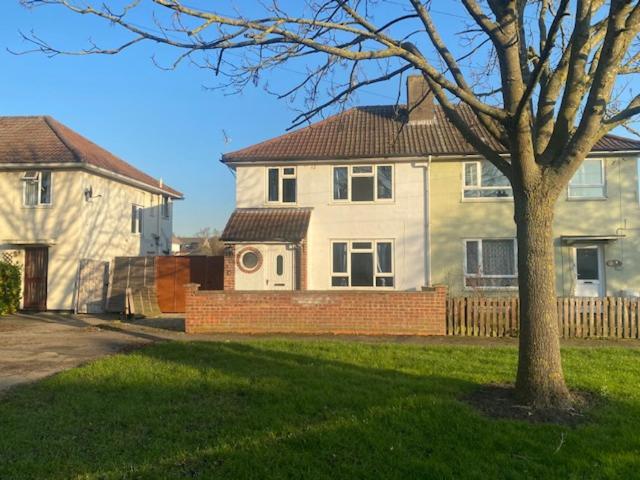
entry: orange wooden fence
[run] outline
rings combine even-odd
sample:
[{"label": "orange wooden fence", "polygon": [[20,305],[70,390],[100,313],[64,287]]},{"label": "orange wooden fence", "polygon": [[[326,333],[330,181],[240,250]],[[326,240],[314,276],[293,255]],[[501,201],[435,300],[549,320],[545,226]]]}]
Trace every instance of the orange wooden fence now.
[{"label": "orange wooden fence", "polygon": [[[564,338],[640,338],[640,299],[613,297],[596,298],[578,297],[564,297],[557,299],[558,318],[560,335]],[[519,329],[519,299],[515,297],[449,297],[447,301],[447,335],[464,336],[481,336],[494,337],[517,336]]]}]

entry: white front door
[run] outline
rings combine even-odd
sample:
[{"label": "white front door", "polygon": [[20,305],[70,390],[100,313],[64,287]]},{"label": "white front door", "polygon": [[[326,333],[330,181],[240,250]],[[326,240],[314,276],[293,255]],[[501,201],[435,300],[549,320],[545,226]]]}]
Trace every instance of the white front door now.
[{"label": "white front door", "polygon": [[596,297],[603,296],[603,288],[604,284],[602,262],[602,250],[600,246],[581,246],[575,248],[575,273],[576,277],[575,290],[575,296],[582,297]]},{"label": "white front door", "polygon": [[294,249],[289,245],[268,245],[266,258],[267,262],[265,270],[265,290],[294,290]]}]

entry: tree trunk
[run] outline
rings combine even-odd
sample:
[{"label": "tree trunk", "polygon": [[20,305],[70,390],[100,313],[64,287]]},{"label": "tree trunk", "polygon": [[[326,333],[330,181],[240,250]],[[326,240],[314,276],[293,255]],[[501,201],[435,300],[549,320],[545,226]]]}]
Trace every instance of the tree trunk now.
[{"label": "tree trunk", "polygon": [[520,311],[519,360],[516,384],[516,393],[520,400],[536,408],[570,408],[573,400],[565,384],[561,360],[556,299],[556,281],[552,226],[556,196],[547,193],[529,194],[514,191],[515,209],[515,218],[517,226]]}]

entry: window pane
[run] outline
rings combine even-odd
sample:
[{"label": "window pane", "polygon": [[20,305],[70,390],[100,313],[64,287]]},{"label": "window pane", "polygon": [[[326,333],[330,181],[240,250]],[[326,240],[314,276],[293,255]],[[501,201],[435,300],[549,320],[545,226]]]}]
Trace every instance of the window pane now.
[{"label": "window pane", "polygon": [[332,286],[335,287],[347,287],[349,286],[348,277],[338,277],[334,276],[333,278],[332,276]]},{"label": "window pane", "polygon": [[138,213],[138,228],[137,233],[142,233],[143,227],[143,211],[142,207],[138,207],[137,209]]},{"label": "window pane", "polygon": [[465,186],[478,186],[477,169],[477,163],[465,163],[464,165],[465,171],[464,169],[465,175],[464,182]]},{"label": "window pane", "polygon": [[482,262],[484,275],[515,275],[514,240],[484,240],[482,244]]},{"label": "window pane", "polygon": [[357,287],[358,286],[373,286],[373,253],[351,253],[351,286]]},{"label": "window pane", "polygon": [[576,250],[577,276],[578,280],[599,280],[598,255],[597,248],[578,248]]},{"label": "window pane", "polygon": [[372,243],[370,242],[353,242],[352,247],[352,249],[361,250],[371,250],[372,248]]},{"label": "window pane", "polygon": [[576,172],[570,183],[572,185],[602,185],[602,181],[603,177],[602,172],[602,162],[597,159],[587,159]]},{"label": "window pane", "polygon": [[288,203],[296,203],[296,178],[283,178],[283,202]]},{"label": "window pane", "polygon": [[51,172],[41,172],[40,200],[40,204],[47,204],[47,205],[51,203]]},{"label": "window pane", "polygon": [[348,200],[348,167],[336,167],[333,171],[333,195],[335,200]]},{"label": "window pane", "polygon": [[481,169],[482,173],[481,184],[483,186],[510,186],[510,183],[508,179],[498,168],[488,161],[485,160],[481,162]]},{"label": "window pane", "polygon": [[131,215],[131,232],[133,233],[137,233],[137,209],[135,205],[132,206]]},{"label": "window pane", "polygon": [[347,273],[347,243],[333,243],[333,272],[338,273]]},{"label": "window pane", "polygon": [[392,199],[392,166],[377,166],[377,199]]},{"label": "window pane", "polygon": [[374,181],[373,177],[352,177],[352,201],[373,201],[374,197]]},{"label": "window pane", "polygon": [[480,189],[464,190],[464,198],[511,198],[513,195],[511,188],[505,188],[495,189],[492,188],[488,189]]},{"label": "window pane", "polygon": [[495,287],[493,288],[502,287],[518,287],[518,279],[515,277],[508,278],[482,277],[471,277],[465,279],[465,286],[470,287]]},{"label": "window pane", "polygon": [[279,199],[279,178],[278,169],[268,169],[268,200],[276,203]]},{"label": "window pane", "polygon": [[569,196],[576,198],[601,198],[605,196],[603,186],[586,187],[580,186],[575,186],[571,185],[569,188]]},{"label": "window pane", "polygon": [[392,250],[391,243],[377,243],[377,266],[376,271],[379,273],[392,273]]},{"label": "window pane", "polygon": [[352,170],[353,173],[356,174],[373,173],[373,167],[371,166],[354,166]]},{"label": "window pane", "polygon": [[393,287],[394,283],[394,278],[392,277],[377,277],[376,280],[376,286],[379,287]]},{"label": "window pane", "polygon": [[24,185],[25,191],[25,206],[36,206],[38,203],[38,181],[27,180]]},{"label": "window pane", "polygon": [[288,167],[283,169],[283,174],[288,176],[293,175],[295,175],[295,168],[291,167]]},{"label": "window pane", "polygon": [[479,274],[479,264],[478,241],[467,241],[466,244],[466,274]]},{"label": "window pane", "polygon": [[284,260],[282,255],[278,255],[276,258],[276,273],[279,277],[283,275],[284,267]]}]

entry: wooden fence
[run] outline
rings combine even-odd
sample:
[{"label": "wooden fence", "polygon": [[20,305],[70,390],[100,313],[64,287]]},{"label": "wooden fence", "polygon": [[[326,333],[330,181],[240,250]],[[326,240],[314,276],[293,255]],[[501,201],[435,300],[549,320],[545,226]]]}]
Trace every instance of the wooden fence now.
[{"label": "wooden fence", "polygon": [[[564,297],[557,299],[558,318],[560,334],[563,338],[640,338],[640,299],[612,297],[597,298],[577,297]],[[481,336],[494,337],[517,336],[519,329],[519,299],[515,297],[449,297],[447,301],[447,335],[464,336]]]}]

